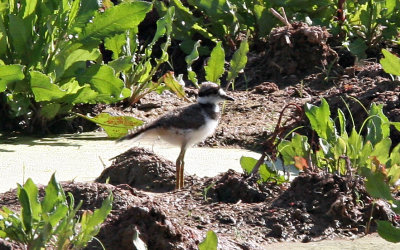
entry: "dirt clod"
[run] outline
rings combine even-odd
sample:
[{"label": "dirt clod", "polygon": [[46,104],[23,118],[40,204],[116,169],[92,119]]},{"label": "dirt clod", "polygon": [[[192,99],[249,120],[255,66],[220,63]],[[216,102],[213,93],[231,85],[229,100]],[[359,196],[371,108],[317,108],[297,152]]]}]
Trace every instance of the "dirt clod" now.
[{"label": "dirt clod", "polygon": [[122,154],[114,158],[114,160],[111,166],[103,171],[99,177],[94,181],[104,183],[109,179],[109,183],[114,185],[125,184],[138,189],[143,190],[157,192],[163,192],[172,191],[175,187],[175,166],[172,162],[158,156],[146,149],[134,147]]}]

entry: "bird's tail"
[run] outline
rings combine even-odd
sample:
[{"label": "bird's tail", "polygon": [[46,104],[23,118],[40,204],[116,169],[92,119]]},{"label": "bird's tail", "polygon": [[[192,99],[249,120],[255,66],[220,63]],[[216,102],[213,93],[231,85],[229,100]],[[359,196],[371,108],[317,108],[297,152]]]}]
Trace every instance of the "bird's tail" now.
[{"label": "bird's tail", "polygon": [[152,127],[144,126],[145,127],[141,127],[126,135],[120,138],[116,141],[117,143],[121,142],[125,140],[128,140],[133,139],[139,136],[143,133],[152,129]]}]

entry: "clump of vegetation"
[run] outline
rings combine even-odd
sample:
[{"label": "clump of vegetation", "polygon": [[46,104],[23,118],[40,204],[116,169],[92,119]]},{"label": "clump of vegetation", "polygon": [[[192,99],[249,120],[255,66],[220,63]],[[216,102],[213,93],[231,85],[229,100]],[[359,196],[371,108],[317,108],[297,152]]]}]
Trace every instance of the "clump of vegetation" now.
[{"label": "clump of vegetation", "polygon": [[22,211],[18,214],[5,207],[0,209],[0,238],[7,239],[26,245],[28,249],[40,249],[44,248],[61,249],[83,249],[94,237],[100,231],[100,226],[104,221],[111,210],[113,199],[112,192],[103,202],[101,207],[93,212],[89,211],[84,211],[79,217],[77,213],[82,204],[81,200],[76,207],[74,197],[70,193],[66,195],[61,186],[56,180],[54,173],[45,189],[45,194],[43,199],[39,200],[39,192],[37,186],[29,178],[23,186],[18,185],[17,195]]},{"label": "clump of vegetation", "polygon": [[46,128],[47,122],[53,119],[58,115],[67,114],[77,103],[112,103],[130,96],[131,92],[118,77],[112,67],[101,63],[101,54],[98,48],[99,43],[106,38],[125,33],[127,29],[136,29],[152,6],[151,3],[137,1],[107,8],[102,14],[98,11],[100,7],[97,0],[79,1],[67,1],[24,1],[20,2],[10,1],[1,5],[0,19],[1,23],[0,52],[0,92],[3,92],[0,102],[10,108],[5,115],[9,119],[23,120],[22,127],[31,131],[37,128]]}]

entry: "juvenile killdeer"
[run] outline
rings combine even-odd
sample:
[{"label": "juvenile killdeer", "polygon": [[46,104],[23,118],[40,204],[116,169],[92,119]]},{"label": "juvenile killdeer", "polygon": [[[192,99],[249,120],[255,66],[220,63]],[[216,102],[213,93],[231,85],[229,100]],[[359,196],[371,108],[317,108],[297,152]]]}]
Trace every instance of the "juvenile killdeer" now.
[{"label": "juvenile killdeer", "polygon": [[154,121],[119,139],[118,141],[132,139],[145,134],[154,134],[158,136],[162,139],[172,144],[180,146],[181,150],[176,162],[176,188],[179,189],[184,186],[184,158],[187,148],[203,140],[214,133],[219,121],[220,113],[220,109],[218,103],[224,100],[235,100],[232,97],[227,95],[216,83],[210,82],[203,82],[198,93],[197,103],[184,107],[176,109],[160,117]]}]

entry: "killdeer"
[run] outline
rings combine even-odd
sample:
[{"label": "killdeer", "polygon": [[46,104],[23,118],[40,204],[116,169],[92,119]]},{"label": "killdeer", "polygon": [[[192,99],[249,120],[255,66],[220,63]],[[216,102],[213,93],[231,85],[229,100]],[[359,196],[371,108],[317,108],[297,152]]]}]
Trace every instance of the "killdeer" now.
[{"label": "killdeer", "polygon": [[172,144],[180,146],[180,152],[176,162],[176,189],[181,189],[184,185],[184,158],[187,148],[203,140],[214,133],[219,121],[220,111],[218,104],[224,100],[228,100],[233,101],[234,99],[223,91],[218,84],[211,82],[202,83],[198,94],[197,103],[184,107],[176,109],[160,117],[154,121],[117,140],[120,141],[133,139],[143,135],[153,134],[158,136],[162,139]]}]

